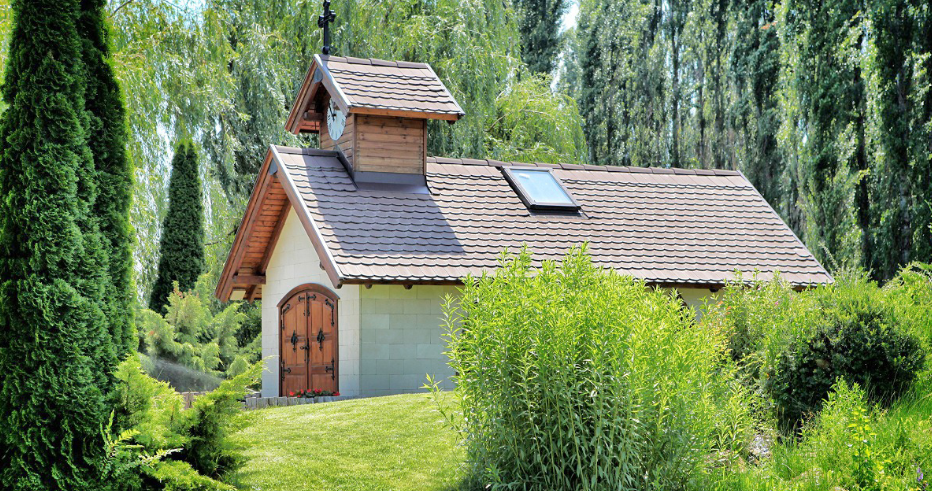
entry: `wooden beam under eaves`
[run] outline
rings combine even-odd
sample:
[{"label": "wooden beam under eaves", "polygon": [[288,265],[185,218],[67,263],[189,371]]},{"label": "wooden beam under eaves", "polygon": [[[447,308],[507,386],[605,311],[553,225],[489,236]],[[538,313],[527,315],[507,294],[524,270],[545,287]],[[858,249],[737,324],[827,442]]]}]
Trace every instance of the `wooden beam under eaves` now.
[{"label": "wooden beam under eaves", "polygon": [[232,283],[236,285],[264,285],[266,282],[266,277],[263,275],[241,275],[237,274],[233,276]]}]

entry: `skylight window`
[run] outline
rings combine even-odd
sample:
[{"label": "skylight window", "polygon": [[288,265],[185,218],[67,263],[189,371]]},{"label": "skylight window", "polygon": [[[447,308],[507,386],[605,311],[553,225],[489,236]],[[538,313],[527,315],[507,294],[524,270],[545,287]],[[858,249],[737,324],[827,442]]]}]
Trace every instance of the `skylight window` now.
[{"label": "skylight window", "polygon": [[565,189],[560,181],[549,169],[504,167],[504,175],[528,208],[538,210],[558,210],[575,211],[580,207]]}]

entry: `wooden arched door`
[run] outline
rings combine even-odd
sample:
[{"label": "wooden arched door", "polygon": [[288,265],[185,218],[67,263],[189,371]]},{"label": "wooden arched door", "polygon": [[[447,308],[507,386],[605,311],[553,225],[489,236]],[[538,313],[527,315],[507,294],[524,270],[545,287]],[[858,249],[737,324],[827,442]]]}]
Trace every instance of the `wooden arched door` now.
[{"label": "wooden arched door", "polygon": [[320,285],[307,284],[296,288],[287,294],[279,305],[280,321],[280,395],[285,396],[307,390],[338,391],[338,316],[336,295]]}]

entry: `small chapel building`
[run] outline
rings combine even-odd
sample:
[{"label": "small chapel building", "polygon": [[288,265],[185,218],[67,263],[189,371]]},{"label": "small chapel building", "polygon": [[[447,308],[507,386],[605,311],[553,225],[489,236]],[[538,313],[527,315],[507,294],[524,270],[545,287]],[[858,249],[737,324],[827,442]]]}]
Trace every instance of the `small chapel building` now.
[{"label": "small chapel building", "polygon": [[503,249],[517,250],[526,244],[537,260],[560,259],[570,247],[587,241],[594,263],[644,280],[649,286],[676,289],[688,305],[696,305],[741,272],[767,279],[777,272],[798,289],[831,281],[829,274],[739,171],[525,163],[433,157],[427,155],[427,120],[458,121],[465,113],[428,64],[316,55],[285,125],[293,133],[319,133],[320,149],[270,146],[215,293],[220,300],[262,300],[262,355],[268,365],[262,381],[262,396],[272,397],[309,389],[336,391],[348,396],[375,396],[419,391],[429,374],[448,383],[452,374],[445,358],[441,324],[441,301],[446,294],[455,295],[464,276],[493,270]]}]

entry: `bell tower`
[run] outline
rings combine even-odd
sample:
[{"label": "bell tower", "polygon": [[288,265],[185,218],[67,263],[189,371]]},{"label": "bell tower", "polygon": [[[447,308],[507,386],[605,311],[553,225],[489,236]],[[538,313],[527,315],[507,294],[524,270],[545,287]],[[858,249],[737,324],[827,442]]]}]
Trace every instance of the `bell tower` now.
[{"label": "bell tower", "polygon": [[453,123],[466,115],[429,64],[333,56],[329,54],[329,24],[336,18],[329,8],[330,2],[324,2],[325,12],[317,21],[324,30],[324,54],[315,55],[286,122],[286,129],[294,134],[319,133],[320,149],[337,151],[343,158],[344,165],[357,184],[425,185],[427,121],[435,119]]}]

